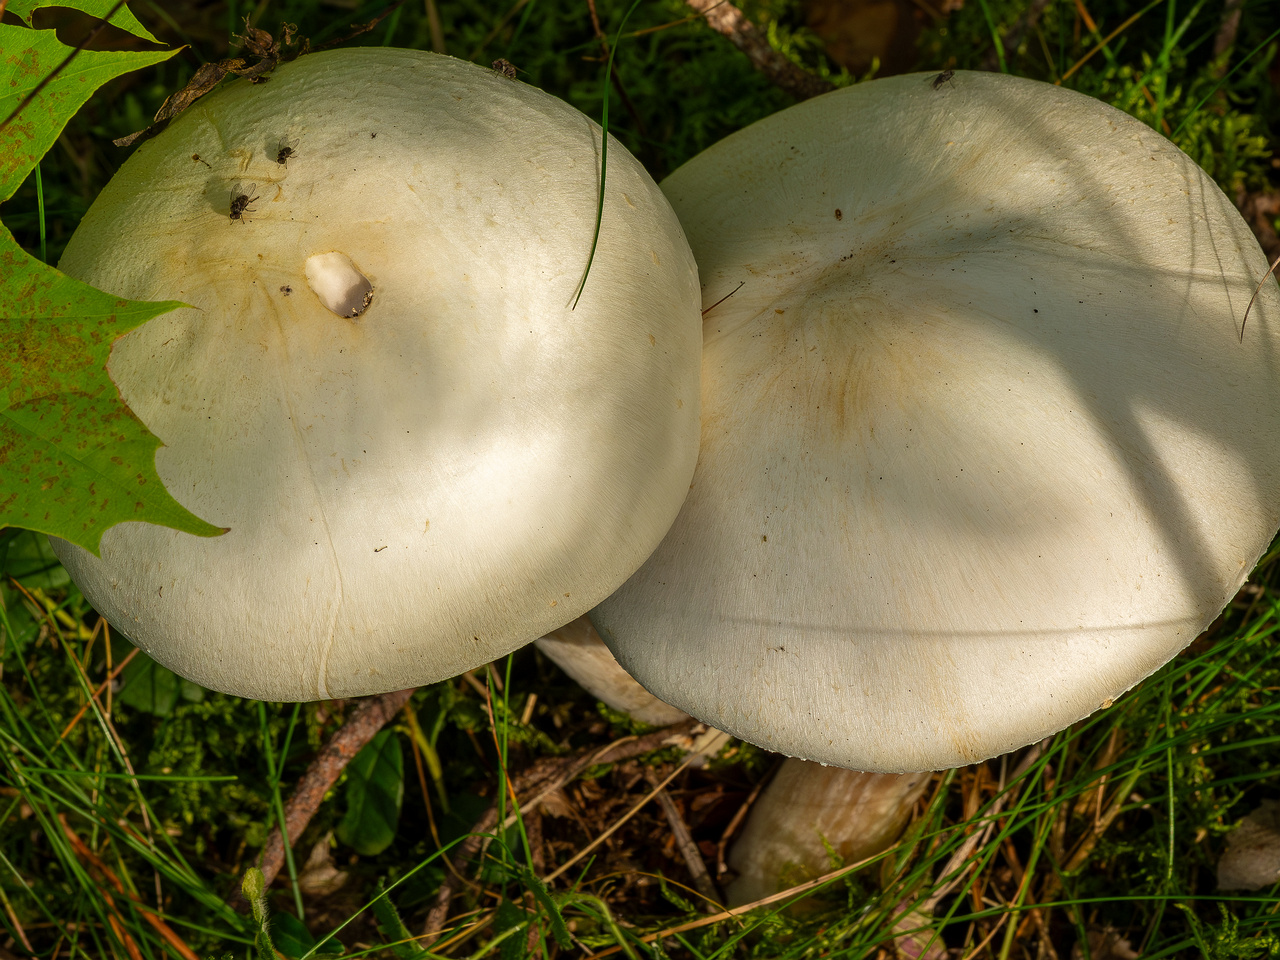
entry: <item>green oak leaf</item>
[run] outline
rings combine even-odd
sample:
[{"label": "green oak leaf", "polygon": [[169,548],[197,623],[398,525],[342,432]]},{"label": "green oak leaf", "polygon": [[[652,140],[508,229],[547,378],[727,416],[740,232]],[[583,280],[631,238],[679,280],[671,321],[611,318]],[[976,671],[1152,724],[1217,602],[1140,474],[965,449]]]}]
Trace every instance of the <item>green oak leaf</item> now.
[{"label": "green oak leaf", "polygon": [[[147,521],[206,536],[224,532],[187,511],[165,489],[155,469],[155,450],[161,445],[124,403],[105,369],[114,340],[155,316],[183,305],[175,302],[138,303],[122,300],[67,277],[26,254],[7,230],[0,230],[0,526],[11,525],[60,536],[96,553],[104,530],[121,521]],[[0,132],[0,202],[9,198],[58,136],[69,119],[103,83],[126,72],[167,59],[173,53],[107,53],[83,51]],[[7,117],[70,52],[52,33],[0,24],[0,118]]]},{"label": "green oak leaf", "polygon": [[[8,12],[14,13],[30,26],[34,11],[40,8],[54,6],[75,9],[104,20],[117,0],[10,0],[7,6]],[[159,42],[134,16],[127,7],[122,5],[110,19],[112,25],[144,39],[154,42]]]},{"label": "green oak leaf", "polygon": [[[0,131],[0,202],[9,199],[58,137],[68,121],[102,84],[123,74],[164,61],[179,51],[125,52],[80,51],[65,69],[50,81],[30,103]],[[58,42],[53,30],[33,30],[8,24],[0,24],[0,122],[4,121],[43,80],[67,58],[73,48]]]},{"label": "green oak leaf", "polygon": [[124,403],[105,369],[114,340],[155,316],[184,305],[176,302],[142,303],[119,299],[59,273],[25,254],[7,230],[0,232],[0,525],[18,526],[62,537],[96,553],[103,531],[121,521],[147,521],[206,536],[225,532],[188,512],[166,491],[154,467],[154,452],[161,444]]}]

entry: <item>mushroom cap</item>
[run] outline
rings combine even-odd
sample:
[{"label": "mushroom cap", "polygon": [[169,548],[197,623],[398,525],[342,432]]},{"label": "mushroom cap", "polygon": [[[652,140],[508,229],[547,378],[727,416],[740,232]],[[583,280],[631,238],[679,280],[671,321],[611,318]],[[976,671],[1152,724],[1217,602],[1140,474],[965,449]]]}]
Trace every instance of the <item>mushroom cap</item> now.
[{"label": "mushroom cap", "polygon": [[204,685],[243,696],[290,701],[371,694],[444,679],[509,652],[584,612],[624,581],[661,540],[688,489],[698,445],[699,299],[696,266],[668,202],[634,157],[612,142],[599,243],[579,302],[573,306],[595,234],[601,133],[586,117],[554,97],[486,69],[428,52],[359,49],[309,55],[281,66],[261,86],[238,82],[188,108],[166,131],[141,146],[102,193],[67,248],[61,269],[123,298],[179,300],[193,306],[161,316],[116,343],[109,368],[127,403],[165,445],[157,454],[158,473],[180,503],[231,532],[210,540],[139,522],[108,530],[99,557],[60,541],[54,546],[76,582],[107,619],[159,662]]},{"label": "mushroom cap", "polygon": [[1241,342],[1242,314],[1267,266],[1251,233],[1223,193],[1185,154],[1143,124],[1098,101],[1050,85],[999,75],[957,72],[951,84],[916,74],[861,84],[799,104],[729,137],[680,168],[662,185],[687,231],[704,283],[703,438],[691,493],[670,532],[642,569],[590,616],[623,666],[659,698],[734,735],[783,753],[871,772],[941,769],[1000,754],[1053,733],[1111,702],[1197,637],[1239,588],[1280,525],[1280,298],[1270,282],[1253,307]]}]

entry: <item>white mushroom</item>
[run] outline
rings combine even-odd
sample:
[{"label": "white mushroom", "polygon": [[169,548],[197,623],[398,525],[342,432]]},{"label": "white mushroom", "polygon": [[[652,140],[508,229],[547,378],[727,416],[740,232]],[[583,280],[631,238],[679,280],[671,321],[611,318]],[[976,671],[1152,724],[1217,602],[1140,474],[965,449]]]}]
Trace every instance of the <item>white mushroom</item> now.
[{"label": "white mushroom", "polygon": [[[698,286],[695,265],[668,203],[634,158],[611,143],[600,240],[579,302],[572,306],[592,248],[600,174],[600,129],[560,100],[482,68],[425,52],[364,49],[310,55],[277,68],[266,85],[238,84],[199,102],[129,159],[86,217],[61,262],[64,271],[125,298],[181,300],[194,306],[148,323],[116,345],[109,368],[131,408],[164,443],[156,464],[167,487],[187,508],[231,531],[211,541],[141,523],[116,526],[103,537],[100,559],[62,542],[55,548],[79,585],[107,619],[163,664],[204,685],[245,696],[289,700],[370,694],[435,681],[492,660],[577,616],[617,587],[661,540],[688,488],[698,442]],[[277,162],[282,141],[297,145],[287,164]]]},{"label": "white mushroom", "polygon": [[537,648],[586,691],[612,709],[625,713],[634,720],[653,726],[666,726],[688,719],[689,715],[657,699],[621,668],[588,619],[584,615],[534,641]]},{"label": "white mushroom", "polygon": [[1053,86],[999,75],[960,73],[940,87],[921,74],[874,81],[805,102],[727,138],[674,173],[664,184],[699,260],[705,306],[702,449],[689,499],[656,554],[591,617],[623,666],[660,699],[747,740],[788,754],[867,771],[923,771],[974,762],[1037,740],[1106,705],[1174,655],[1209,624],[1242,583],[1280,524],[1280,301],[1271,286],[1258,298],[1241,342],[1242,312],[1267,264],[1232,203],[1190,159],[1145,125],[1099,102]]},{"label": "white mushroom", "polygon": [[885,851],[899,838],[911,817],[915,803],[933,779],[930,773],[896,774],[860,772],[792,758],[784,761],[752,807],[746,825],[730,849],[728,864],[736,876],[725,888],[727,904],[737,906],[764,898],[786,887],[795,886],[832,871],[838,865],[853,864]]},{"label": "white mushroom", "polygon": [[[725,888],[727,904],[736,906],[770,895],[782,886],[802,883],[830,870],[832,855],[849,864],[883,852],[897,840],[911,815],[913,805],[931,781],[929,774],[887,774],[863,773],[792,758],[784,761],[751,809],[745,826],[731,848],[727,863],[735,875]],[[656,725],[673,724],[689,716],[656,698],[624,671],[585,616],[535,641],[537,648],[597,699],[641,722]],[[692,744],[689,750],[711,757],[729,741],[726,734],[711,728]]]}]

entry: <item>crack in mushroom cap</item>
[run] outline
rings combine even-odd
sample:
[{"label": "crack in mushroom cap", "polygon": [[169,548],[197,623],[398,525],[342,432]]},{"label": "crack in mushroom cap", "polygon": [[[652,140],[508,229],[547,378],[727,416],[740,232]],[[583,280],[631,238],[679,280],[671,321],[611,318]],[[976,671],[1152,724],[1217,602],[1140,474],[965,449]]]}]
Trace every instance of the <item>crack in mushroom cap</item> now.
[{"label": "crack in mushroom cap", "polygon": [[1280,298],[1270,283],[1255,303],[1241,344],[1241,317],[1266,263],[1250,231],[1219,188],[1182,152],[1140,122],[1076,92],[1005,76],[960,72],[937,90],[923,74],[873,81],[804,102],[725,139],[663,182],[696,253],[708,307],[704,325],[702,448],[690,495],[665,541],[634,577],[590,616],[624,667],[661,699],[739,737],[783,753],[873,772],[932,770],[995,756],[1048,735],[1108,704],[1192,642],[1241,585],[1280,525]]},{"label": "crack in mushroom cap", "polygon": [[[125,298],[179,300],[194,306],[159,317],[116,343],[109,368],[127,403],[166,445],[157,452],[158,473],[180,503],[231,532],[209,541],[148,524],[124,523],[105,533],[100,559],[62,542],[54,544],[75,580],[107,619],[163,664],[211,688],[279,701],[363,695],[435,681],[499,657],[577,616],[617,587],[651,553],[679,509],[696,460],[700,342],[697,269],[667,199],[624,147],[611,145],[600,243],[580,302],[570,309],[596,230],[600,132],[585,116],[546,93],[451,58],[421,52],[363,49],[309,55],[275,70],[268,85],[237,84],[194,105],[128,161],[88,214],[61,262],[66,272]],[[258,199],[239,222],[228,218],[233,183],[253,180]],[[278,165],[278,143],[297,140],[297,155]]]}]

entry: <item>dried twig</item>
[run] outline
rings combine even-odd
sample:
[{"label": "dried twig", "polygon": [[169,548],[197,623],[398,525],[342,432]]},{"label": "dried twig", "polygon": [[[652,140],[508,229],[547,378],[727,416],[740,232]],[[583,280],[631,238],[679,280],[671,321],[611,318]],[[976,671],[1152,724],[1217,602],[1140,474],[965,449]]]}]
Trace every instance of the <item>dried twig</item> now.
[{"label": "dried twig", "polygon": [[770,769],[752,789],[723,831],[717,845],[717,878],[723,878],[728,871],[726,853],[728,844],[742,823],[765,786],[771,781],[784,762],[784,758],[779,755]]},{"label": "dried twig", "polygon": [[90,699],[83,704],[64,728],[58,739],[60,741],[66,738],[88,710],[91,703],[97,703],[100,709],[109,714],[110,710],[101,706],[99,698],[103,693],[140,651],[139,648],[134,648],[123,660],[112,669],[98,687],[92,691]]},{"label": "dried twig", "polygon": [[549,882],[562,875],[571,867],[582,860],[603,843],[635,815],[669,783],[688,766],[699,759],[698,754],[690,752],[684,759],[669,775],[657,782],[653,789],[591,842],[577,852],[568,860],[542,878],[544,882]]},{"label": "dried twig", "polygon": [[[311,763],[285,807],[285,824],[292,843],[296,841],[318,809],[327,791],[337,780],[348,763],[401,708],[415,690],[411,688],[361,700],[349,718]],[[265,884],[270,885],[284,864],[284,847],[278,824],[268,836],[260,864]]]},{"label": "dried twig", "polygon": [[[731,908],[718,913],[680,924],[638,937],[636,941],[647,944],[682,933],[712,925],[731,919],[738,918],[760,907],[799,897],[811,891],[827,885],[872,863],[880,861],[899,848],[900,841],[882,852],[842,867],[811,880],[752,902]],[[627,948],[625,944],[610,947],[593,954],[594,958],[602,958],[620,952]]]},{"label": "dried twig", "polygon": [[[1013,794],[1013,787],[1008,787],[996,798],[986,816],[986,829],[975,829],[953,854],[939,875],[944,880],[921,905],[919,911],[927,915],[931,914],[941,900],[961,882],[969,866],[967,862],[979,846],[986,841],[1005,805]],[[1015,781],[1037,761],[1050,741],[1046,739],[1029,748],[1011,775],[1010,780]]]},{"label": "dried twig", "polygon": [[446,53],[446,47],[441,22],[435,0],[425,0],[426,13],[431,41],[431,48],[434,53]]},{"label": "dried twig", "polygon": [[[657,787],[656,798],[662,808],[672,832],[676,846],[685,862],[695,887],[707,902],[706,906],[711,913],[722,904],[722,899],[710,876],[705,862],[678,807],[665,788]],[[646,770],[646,780],[653,786],[658,786],[658,778],[654,770]]]},{"label": "dried twig", "polygon": [[324,49],[338,45],[375,29],[379,23],[403,5],[407,0],[399,0],[390,6],[386,7],[372,20],[362,24],[351,24],[351,30],[345,35],[322,45],[316,49]]},{"label": "dried twig", "polygon": [[251,25],[246,17],[243,35],[235,35],[247,53],[259,59],[254,65],[239,56],[200,65],[186,86],[166,98],[148,127],[112,141],[115,146],[125,147],[154,135],[198,99],[211,91],[230,73],[260,83],[282,60],[288,47],[294,44],[296,28],[293,24],[282,24],[280,38],[275,38],[266,31]]},{"label": "dried twig", "polygon": [[649,136],[646,127],[624,86],[616,66],[612,65],[608,39],[602,28],[594,0],[586,0],[594,32],[601,48],[602,62],[610,66],[610,78],[613,86],[620,96],[624,106],[636,127],[636,131],[643,137]]},{"label": "dried twig", "polygon": [[[1242,0],[1226,0],[1223,7],[1221,24],[1215,39],[1213,49],[1213,57],[1218,57],[1233,47],[1235,43],[1241,18],[1242,8]],[[1225,72],[1225,62],[1219,72]]]},{"label": "dried twig", "polygon": [[703,16],[710,27],[727,38],[750,59],[754,67],[765,75],[772,83],[800,101],[834,90],[833,84],[804,70],[773,49],[759,29],[735,6],[725,0],[686,0],[688,6]]},{"label": "dried twig", "polygon": [[[564,758],[545,758],[536,762],[511,781],[511,788],[521,800],[521,808],[532,809],[546,797],[593,766],[621,761],[645,754],[691,737],[704,728],[697,721],[690,719],[642,736],[623,738],[609,745]],[[453,870],[447,873],[425,924],[423,936],[428,944],[443,930],[451,902],[461,881],[455,879],[462,875],[468,863],[481,849],[487,839],[486,835],[498,827],[498,808],[496,802],[473,827],[470,835],[457,848],[452,860]],[[517,814],[513,812],[503,826],[514,823]]]}]

